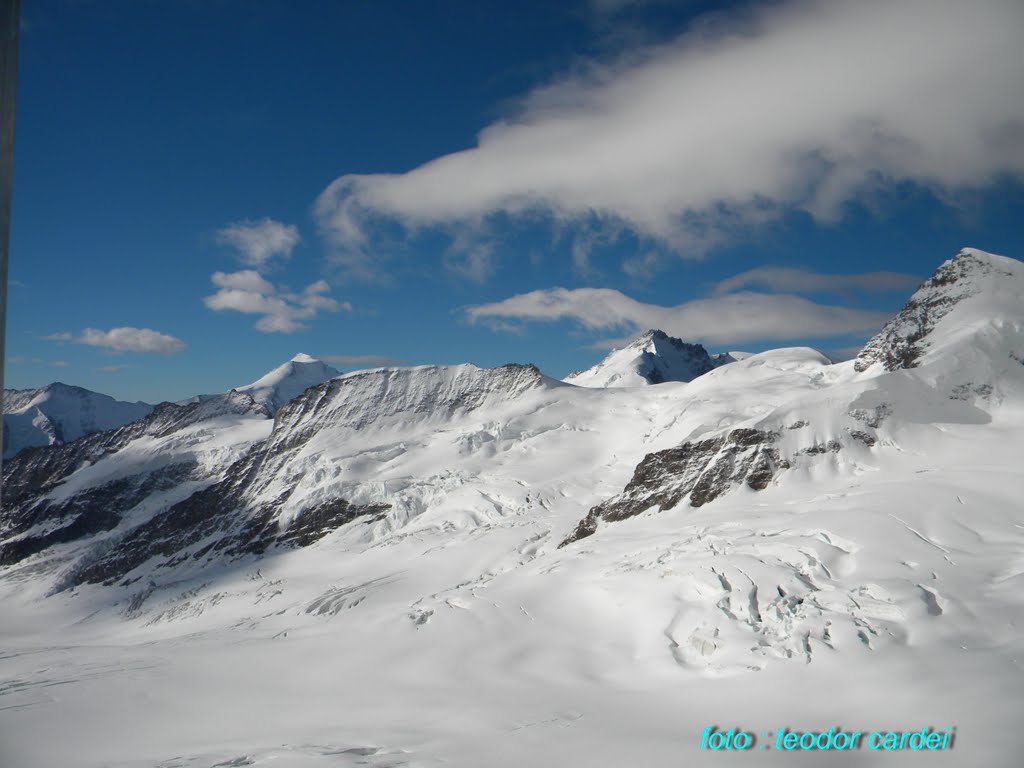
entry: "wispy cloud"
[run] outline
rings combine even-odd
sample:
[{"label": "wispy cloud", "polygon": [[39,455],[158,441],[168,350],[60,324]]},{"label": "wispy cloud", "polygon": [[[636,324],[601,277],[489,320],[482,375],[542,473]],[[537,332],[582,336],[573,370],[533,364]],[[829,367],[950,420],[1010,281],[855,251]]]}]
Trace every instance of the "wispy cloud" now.
[{"label": "wispy cloud", "polygon": [[51,361],[45,361],[44,359],[36,357],[30,359],[23,356],[13,356],[6,358],[7,365],[20,365],[28,363],[36,365],[44,364],[53,367],[64,368],[72,366],[69,362],[61,360]]},{"label": "wispy cloud", "polygon": [[[553,288],[517,295],[499,302],[468,307],[464,314],[470,322],[497,322],[496,330],[509,330],[508,322],[528,322],[572,320],[587,330],[632,333],[650,328],[657,328],[682,339],[718,344],[810,338],[829,338],[853,333],[877,331],[889,317],[889,313],[818,304],[798,296],[744,292],[690,301],[676,306],[663,306],[640,302],[616,290],[603,288],[564,289]],[[621,340],[615,339],[596,345],[603,347],[613,346]]]},{"label": "wispy cloud", "polygon": [[409,236],[431,229],[454,235],[466,227],[480,231],[507,217],[543,218],[579,232],[607,226],[626,227],[654,246],[693,255],[751,232],[796,210],[826,223],[840,218],[845,204],[897,183],[912,182],[951,200],[960,191],[982,188],[1004,175],[1024,176],[1024,99],[1020,98],[1020,74],[1024,69],[1024,5],[1017,0],[858,0],[786,0],[754,5],[728,22],[700,23],[673,42],[579,67],[574,73],[527,94],[514,114],[485,128],[472,148],[437,158],[404,174],[342,175],[321,194],[315,207],[319,225],[349,270],[372,275],[377,242],[399,225]]},{"label": "wispy cloud", "polygon": [[923,281],[921,277],[904,273],[888,272],[874,272],[855,274],[824,274],[804,269],[777,267],[763,267],[750,270],[718,282],[714,288],[715,293],[722,294],[753,286],[757,286],[778,292],[801,293],[825,292],[830,293],[846,293],[854,290],[875,293],[913,290]]},{"label": "wispy cloud", "polygon": [[71,342],[106,349],[113,352],[132,352],[166,354],[173,354],[185,349],[185,343],[178,338],[146,328],[118,327],[106,331],[93,328],[87,328],[77,335],[66,332],[52,334],[43,338],[50,341]]},{"label": "wispy cloud", "polygon": [[298,230],[295,226],[282,223],[269,218],[263,218],[258,220],[247,220],[231,223],[218,230],[216,237],[218,242],[235,249],[239,258],[244,264],[255,267],[265,267],[272,258],[279,256],[287,260],[301,240]]},{"label": "wispy cloud", "polygon": [[317,358],[332,365],[349,366],[385,366],[394,365],[402,362],[401,360],[391,357],[376,355],[322,355]]},{"label": "wispy cloud", "polygon": [[289,333],[308,329],[308,325],[300,321],[312,319],[318,312],[352,311],[350,302],[339,302],[325,295],[330,289],[325,280],[318,280],[297,293],[272,284],[253,270],[244,270],[233,273],[216,272],[210,277],[218,292],[203,299],[207,307],[216,311],[234,311],[261,316],[254,325],[258,330],[268,333],[274,332]]},{"label": "wispy cloud", "polygon": [[140,366],[128,364],[120,364],[116,365],[109,365],[100,367],[96,369],[98,372],[113,373],[128,369],[137,368]]}]

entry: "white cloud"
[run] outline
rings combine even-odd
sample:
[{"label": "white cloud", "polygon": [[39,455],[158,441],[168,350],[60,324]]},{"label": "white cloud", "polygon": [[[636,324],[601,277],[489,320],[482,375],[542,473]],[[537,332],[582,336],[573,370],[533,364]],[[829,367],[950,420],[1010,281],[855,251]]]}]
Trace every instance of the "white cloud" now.
[{"label": "white cloud", "polygon": [[983,188],[1004,174],[1024,175],[1024,102],[1019,85],[1024,66],[1024,4],[1017,0],[785,0],[756,6],[729,22],[699,23],[675,41],[587,67],[526,95],[517,113],[482,130],[475,147],[437,158],[403,174],[347,175],[336,179],[319,197],[315,211],[322,231],[336,244],[341,262],[355,272],[371,273],[377,239],[396,222],[411,236],[428,227],[452,233],[466,227],[481,229],[496,215],[541,217],[577,230],[624,226],[655,244],[695,255],[798,209],[826,222],[837,219],[847,202],[890,184],[912,181],[950,200],[960,191]]},{"label": "white cloud", "polygon": [[75,343],[102,348],[115,352],[135,352],[165,354],[172,354],[185,350],[185,343],[175,337],[157,332],[151,329],[130,327],[118,327],[105,331],[88,327],[77,336],[66,332],[53,334],[43,338],[47,340]]},{"label": "white cloud", "polygon": [[23,356],[14,356],[6,359],[6,363],[9,365],[13,364],[18,365],[29,363],[36,364],[44,364],[54,367],[64,368],[72,366],[71,364],[63,360],[51,361],[45,361],[40,358],[31,358],[31,360]]},{"label": "white cloud", "polygon": [[205,306],[216,311],[230,310],[244,313],[261,315],[254,326],[260,331],[290,333],[308,329],[308,325],[300,321],[311,319],[319,312],[352,311],[351,303],[339,302],[325,295],[330,287],[324,280],[315,281],[298,294],[274,285],[252,270],[244,270],[233,273],[215,272],[210,278],[219,290],[214,294],[204,298]]},{"label": "white cloud", "polygon": [[334,365],[349,366],[387,366],[396,364],[403,361],[391,357],[376,355],[324,355],[317,358],[323,361]]},{"label": "white cloud", "polygon": [[455,233],[451,243],[444,256],[444,266],[453,273],[474,282],[483,282],[496,270],[496,260],[492,243],[468,227]]},{"label": "white cloud", "polygon": [[[797,296],[742,292],[712,298],[700,299],[669,307],[639,302],[616,290],[603,288],[564,289],[554,288],[517,295],[496,303],[467,307],[464,313],[470,322],[497,322],[497,330],[509,330],[507,322],[572,320],[588,330],[632,333],[654,327],[686,340],[720,344],[805,338],[826,338],[861,332],[875,332],[890,318],[890,313],[818,304]],[[620,340],[610,340],[597,346],[613,346]]]},{"label": "white cloud", "polygon": [[747,271],[721,281],[715,285],[714,292],[721,294],[752,286],[762,286],[778,292],[804,293],[819,292],[841,293],[853,290],[868,292],[911,291],[920,285],[922,278],[910,274],[891,272],[875,272],[855,274],[824,274],[802,269],[777,267],[762,267]]},{"label": "white cloud", "polygon": [[246,220],[229,224],[219,230],[216,236],[219,243],[232,247],[236,250],[241,261],[249,266],[264,267],[275,255],[287,259],[301,240],[297,227],[291,225],[287,225],[269,218],[265,218],[258,220]]},{"label": "white cloud", "polygon": [[119,327],[106,331],[90,328],[85,329],[76,341],[86,345],[104,348],[118,352],[128,351],[148,353],[171,354],[185,350],[185,344],[179,339],[147,328]]}]

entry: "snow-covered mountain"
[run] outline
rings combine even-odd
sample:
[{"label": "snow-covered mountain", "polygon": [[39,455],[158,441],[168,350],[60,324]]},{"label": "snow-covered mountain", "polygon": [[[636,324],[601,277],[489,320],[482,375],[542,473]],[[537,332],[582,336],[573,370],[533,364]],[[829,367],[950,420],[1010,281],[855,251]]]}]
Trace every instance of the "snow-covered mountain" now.
[{"label": "snow-covered mountain", "polygon": [[[751,355],[684,381],[632,388],[568,386],[529,366],[430,366],[370,370],[329,378],[276,408],[240,390],[187,405],[163,404],[143,420],[66,445],[22,452],[4,467],[4,508],[0,516],[0,671],[5,747],[18,765],[555,765],[702,764],[701,732],[713,722],[774,738],[776,728],[910,731],[954,727],[980,764],[1015,765],[1020,751],[1024,522],[1019,489],[1024,427],[1024,269],[1019,261],[966,249],[938,269],[855,360],[834,364],[814,349],[788,348]],[[749,754],[721,751],[715,765],[749,765]],[[757,761],[784,766],[787,756],[766,748]]]},{"label": "snow-covered mountain", "polygon": [[283,405],[311,387],[340,375],[339,371],[319,360],[306,354],[300,353],[287,362],[274,369],[253,383],[236,388],[238,391],[247,393],[274,413]]},{"label": "snow-covered mountain", "polygon": [[[803,393],[796,405],[786,403],[753,420],[704,433],[699,439],[647,457],[638,465],[624,493],[593,508],[565,544],[593,534],[601,521],[621,520],[654,508],[669,509],[685,503],[698,508],[741,482],[753,490],[764,490],[777,475],[813,463],[821,454],[833,454],[836,468],[872,461],[873,450],[878,444],[924,450],[934,431],[920,429],[920,425],[942,423],[983,423],[1005,407],[1015,410],[1024,404],[1024,266],[1019,261],[965,248],[956,257],[943,263],[853,361],[851,374],[870,374],[834,380],[824,396]],[[768,352],[738,361],[728,373],[742,375],[750,364],[759,365],[777,353]],[[909,376],[903,369],[919,369]],[[835,406],[846,403],[845,412]]]},{"label": "snow-covered mountain", "polygon": [[[134,403],[118,401],[107,395],[56,382],[38,389],[24,390],[4,389],[4,415],[3,448],[5,459],[13,456],[24,448],[63,444],[74,441],[85,435],[115,429],[144,417],[153,411],[154,406],[140,401]],[[281,406],[307,389],[337,376],[340,372],[316,358],[300,353],[250,384],[237,387],[236,391],[246,393],[273,415]],[[222,394],[194,396],[177,404],[184,405],[220,399]]]},{"label": "snow-covered mountain", "polygon": [[153,406],[142,402],[124,402],[83,388],[56,382],[37,389],[18,390],[12,389],[3,390],[3,456],[7,459],[27,447],[58,445],[73,441],[84,435],[116,428],[143,417],[152,411]]},{"label": "snow-covered mountain", "polygon": [[668,335],[662,331],[652,329],[622,348],[613,350],[601,362],[587,370],[573,372],[563,380],[576,386],[595,387],[631,387],[672,382],[688,382],[722,365],[736,361],[728,352],[711,356],[702,345],[688,343]]}]

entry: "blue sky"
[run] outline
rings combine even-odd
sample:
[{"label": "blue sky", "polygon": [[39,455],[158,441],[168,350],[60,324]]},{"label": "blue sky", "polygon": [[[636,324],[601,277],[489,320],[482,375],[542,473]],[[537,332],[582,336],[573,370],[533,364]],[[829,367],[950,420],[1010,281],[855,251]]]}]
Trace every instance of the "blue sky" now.
[{"label": "blue sky", "polygon": [[580,0],[576,2],[287,2],[276,0],[24,0],[20,51],[5,385],[30,388],[58,379],[126,399],[169,400],[244,384],[300,351],[327,359],[343,370],[379,364],[534,362],[556,378],[597,361],[608,347],[653,324],[714,351],[807,344],[840,356],[862,343],[936,266],[965,245],[1020,258],[1024,207],[1023,6],[1012,0],[867,0],[857,3],[798,0],[738,3],[643,0]]}]

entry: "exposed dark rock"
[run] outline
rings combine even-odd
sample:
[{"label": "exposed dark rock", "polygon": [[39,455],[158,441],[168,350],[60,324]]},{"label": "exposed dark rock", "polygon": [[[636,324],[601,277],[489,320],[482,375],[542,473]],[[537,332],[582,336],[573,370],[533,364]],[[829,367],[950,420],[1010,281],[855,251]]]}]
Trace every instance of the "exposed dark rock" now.
[{"label": "exposed dark rock", "polygon": [[860,430],[852,430],[850,433],[851,437],[870,447],[874,446],[876,443],[876,438],[867,432]]},{"label": "exposed dark rock", "polygon": [[842,444],[835,440],[830,440],[826,443],[818,444],[803,449],[802,453],[809,455],[818,455],[830,452],[835,453],[842,449]]},{"label": "exposed dark rock", "polygon": [[252,504],[246,497],[261,478],[267,456],[267,446],[260,443],[228,469],[223,480],[195,493],[149,521],[135,528],[91,562],[83,563],[64,583],[65,588],[84,583],[112,584],[151,559],[156,557],[155,567],[172,567],[186,561],[217,555],[231,559],[246,555],[261,555],[275,545],[300,547],[309,545],[341,526],[357,518],[383,514],[390,506],[385,504],[354,505],[343,499],[338,499],[301,511],[286,528],[281,528],[278,520],[282,505],[289,498],[287,493],[270,503]]},{"label": "exposed dark rock", "polygon": [[880,362],[887,371],[917,367],[919,359],[929,347],[926,338],[938,322],[950,312],[959,302],[975,293],[977,289],[968,278],[1000,271],[993,263],[965,250],[943,264],[915,292],[896,316],[884,325],[881,331],[868,342],[857,357],[854,366],[856,371],[861,372]]},{"label": "exposed dark rock", "polygon": [[688,343],[653,328],[623,348],[614,350],[594,367],[586,371],[575,371],[567,376],[565,381],[576,384],[581,375],[586,379],[584,386],[593,386],[597,381],[602,386],[612,386],[624,376],[628,376],[631,384],[639,383],[634,376],[652,385],[673,381],[688,382],[736,359],[726,353],[711,356],[701,344]]},{"label": "exposed dark rock", "polygon": [[68,444],[28,448],[4,463],[3,507],[0,511],[0,565],[11,565],[56,545],[77,541],[114,529],[121,523],[123,515],[154,493],[171,489],[186,481],[203,479],[194,458],[187,458],[156,468],[145,468],[134,474],[85,489],[62,502],[53,501],[49,495],[77,470],[105,460],[142,436],[163,437],[196,423],[222,415],[253,414],[269,416],[265,408],[243,393],[231,392],[187,405],[161,403],[144,418],[110,431],[90,434]]},{"label": "exposed dark rock", "polygon": [[369,520],[379,520],[391,506],[386,504],[354,505],[343,499],[338,498],[302,512],[292,521],[284,532],[278,536],[277,543],[301,547],[307,546],[340,527],[360,517],[365,517]]},{"label": "exposed dark rock", "polygon": [[233,392],[184,406],[171,403],[161,403],[145,418],[110,431],[91,434],[64,445],[27,448],[3,464],[3,509],[0,513],[0,536],[9,531],[10,515],[22,506],[45,495],[85,464],[94,464],[115,453],[131,442],[144,435],[159,437],[168,435],[192,424],[221,415],[253,413],[269,416],[265,408],[255,402],[248,395]]},{"label": "exposed dark rock", "polygon": [[691,507],[700,507],[743,482],[756,491],[766,488],[778,470],[788,468],[789,462],[781,458],[772,444],[778,439],[775,433],[741,427],[730,431],[727,436],[686,443],[678,447],[646,455],[636,468],[632,478],[621,494],[594,507],[560,547],[594,534],[600,521],[611,522],[630,518],[656,506],[659,511],[675,507],[688,496]]},{"label": "exposed dark rock", "polygon": [[[155,492],[171,488],[191,478],[195,469],[195,462],[185,462],[165,467],[158,471],[115,480],[80,492],[61,504],[42,499],[37,502],[10,508],[4,516],[4,534],[6,541],[0,545],[0,566],[16,563],[53,545],[75,541],[116,527],[120,522],[123,514]],[[33,528],[39,528],[39,533],[32,534]]]}]

